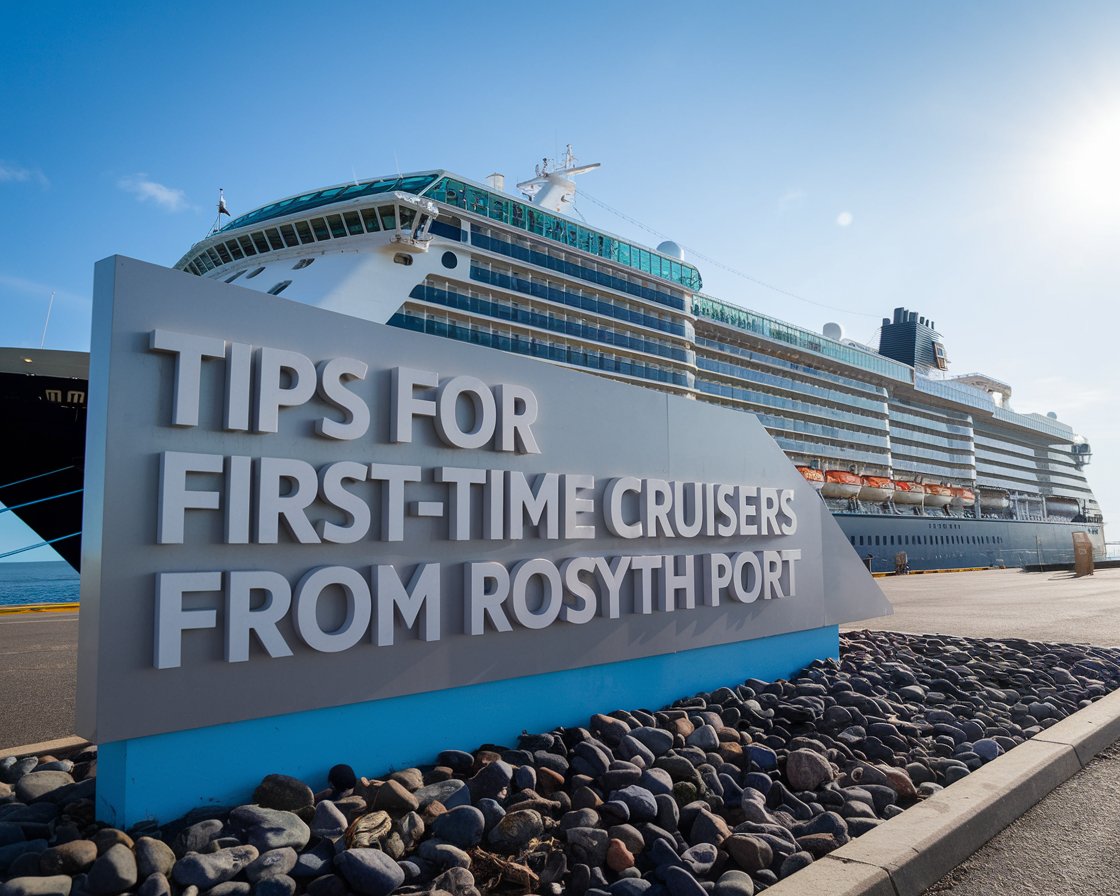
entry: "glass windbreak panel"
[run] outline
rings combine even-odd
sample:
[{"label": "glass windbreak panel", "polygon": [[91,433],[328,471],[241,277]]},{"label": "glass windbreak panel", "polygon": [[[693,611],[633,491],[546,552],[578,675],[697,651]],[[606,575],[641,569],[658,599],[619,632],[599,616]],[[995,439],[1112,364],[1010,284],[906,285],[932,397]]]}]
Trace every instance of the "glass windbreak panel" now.
[{"label": "glass windbreak panel", "polygon": [[396,230],[395,206],[384,206],[379,209],[380,218],[384,230]]},{"label": "glass windbreak panel", "polygon": [[489,215],[491,219],[503,221],[507,220],[509,204],[503,199],[496,197],[492,197],[490,202]]},{"label": "glass windbreak panel", "polygon": [[320,194],[320,198],[325,199],[332,199],[342,192],[344,188],[334,188],[322,191]]},{"label": "glass windbreak panel", "polygon": [[310,224],[317,240],[322,241],[329,239],[329,234],[326,222],[323,218],[312,219]]},{"label": "glass windbreak panel", "polygon": [[285,243],[289,247],[299,246],[300,242],[299,238],[296,233],[295,229],[292,224],[281,225],[279,229]]},{"label": "glass windbreak panel", "polygon": [[380,230],[376,208],[365,208],[361,210],[361,215],[367,232],[375,232]]},{"label": "glass windbreak panel", "polygon": [[294,226],[302,244],[314,243],[314,238],[308,222],[304,221],[298,221]]}]

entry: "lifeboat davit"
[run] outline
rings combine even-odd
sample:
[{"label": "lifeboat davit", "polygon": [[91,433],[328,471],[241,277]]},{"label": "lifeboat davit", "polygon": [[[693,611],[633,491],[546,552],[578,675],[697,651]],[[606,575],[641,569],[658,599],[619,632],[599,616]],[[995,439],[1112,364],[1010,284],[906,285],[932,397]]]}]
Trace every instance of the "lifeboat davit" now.
[{"label": "lifeboat davit", "polygon": [[972,508],[975,504],[975,493],[970,489],[962,487],[951,487],[951,505],[955,508]]},{"label": "lifeboat davit", "polygon": [[827,470],[824,474],[824,481],[821,493],[823,497],[833,499],[851,499],[857,496],[864,485],[859,475],[845,471],[835,470]]},{"label": "lifeboat davit", "polygon": [[999,512],[1008,510],[1010,506],[1010,499],[1009,492],[1005,490],[981,487],[979,490],[979,498],[982,510],[986,512]]},{"label": "lifeboat davit", "polygon": [[894,481],[895,491],[893,496],[893,500],[896,505],[922,505],[925,498],[925,492],[923,486],[919,483],[911,481]]},{"label": "lifeboat davit", "polygon": [[885,477],[871,476],[861,476],[861,486],[857,500],[875,503],[882,503],[890,500],[896,491],[895,484],[891,479]]},{"label": "lifeboat davit", "polygon": [[825,482],[824,472],[819,469],[811,467],[798,465],[796,468],[806,481],[818,491],[822,490]]},{"label": "lifeboat davit", "polygon": [[952,500],[952,491],[950,487],[936,484],[927,484],[922,485],[925,492],[925,505],[936,508],[943,508],[949,505]]}]

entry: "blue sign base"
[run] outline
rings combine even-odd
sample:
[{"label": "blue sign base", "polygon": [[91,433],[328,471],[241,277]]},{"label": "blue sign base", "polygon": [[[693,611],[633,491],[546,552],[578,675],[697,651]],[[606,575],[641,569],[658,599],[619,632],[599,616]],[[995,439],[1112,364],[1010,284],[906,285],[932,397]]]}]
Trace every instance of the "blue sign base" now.
[{"label": "blue sign base", "polygon": [[471,750],[486,742],[514,745],[521,731],[542,732],[558,726],[585,725],[591,714],[622,708],[657,708],[694,693],[736,684],[751,676],[765,680],[788,677],[816,659],[839,656],[837,625],[664,655],[418,694],[106,743],[98,747],[97,819],[126,828],[144,819],[171,820],[201,806],[245,804],[264,775],[281,772],[302,779],[314,789],[325,787],[329,767],[342,762],[369,777],[417,764],[433,762],[438,751],[451,748]]}]

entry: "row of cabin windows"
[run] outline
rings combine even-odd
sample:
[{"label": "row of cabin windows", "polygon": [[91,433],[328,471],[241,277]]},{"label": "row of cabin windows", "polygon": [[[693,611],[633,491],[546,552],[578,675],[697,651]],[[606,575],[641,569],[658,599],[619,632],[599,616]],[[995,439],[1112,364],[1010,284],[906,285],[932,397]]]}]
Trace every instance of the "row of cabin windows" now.
[{"label": "row of cabin windows", "polygon": [[677,283],[692,291],[700,290],[702,284],[699,272],[692,266],[660,255],[640,246],[629,244],[593,230],[573,221],[503,195],[495,194],[449,178],[443,178],[427,193],[428,197],[588,253],[602,257],[651,275]]},{"label": "row of cabin windows", "polygon": [[465,295],[454,290],[450,284],[433,285],[420,283],[409,292],[411,298],[501,320],[514,322],[567,335],[580,339],[610,344],[629,350],[668,358],[684,363],[691,362],[687,350],[671,343],[651,338],[643,338],[580,318],[536,309],[529,303],[522,304],[497,296],[482,297],[476,293]]},{"label": "row of cabin windows", "polygon": [[569,277],[577,278],[649,301],[664,305],[682,312],[686,310],[686,303],[684,298],[614,274],[608,270],[602,270],[589,261],[583,263],[583,258],[576,261],[569,260],[562,251],[546,251],[546,247],[528,242],[510,242],[504,234],[495,236],[472,225],[471,232],[472,245],[539,267],[559,272]]},{"label": "row of cabin windows", "polygon": [[416,210],[406,207],[391,205],[379,207],[371,207],[323,217],[294,222],[228,239],[212,246],[196,255],[186,266],[186,270],[200,276],[222,265],[272,251],[384,230],[396,230],[398,219],[402,228],[411,228]]},{"label": "row of cabin windows", "polygon": [[921,545],[942,545],[951,544],[956,545],[1003,544],[1003,536],[967,535],[916,535],[860,536],[850,536],[850,541],[853,546],[898,546]]},{"label": "row of cabin windows", "polygon": [[[835,383],[854,393],[868,395],[879,400],[876,404],[877,409],[881,403],[886,408],[887,392],[883,387],[877,386],[848,377],[828,372],[818,367],[802,364],[746,348],[742,346],[698,334],[695,340],[697,347],[703,347],[744,358],[751,362],[753,366],[778,367],[800,375],[807,381],[825,381]],[[703,321],[697,321],[698,325],[702,325]]]},{"label": "row of cabin windows", "polygon": [[871,412],[874,416],[875,423],[869,421],[867,425],[886,430],[887,426],[887,417],[881,412],[885,409],[883,403],[856,397],[844,392],[825,388],[795,378],[769,373],[760,369],[733,364],[700,355],[697,358],[697,366],[702,369],[738,381],[747,381],[764,386],[771,386],[796,394],[810,395],[814,397],[814,405],[824,400],[846,408],[859,408]]},{"label": "row of cabin windows", "polygon": [[519,334],[511,330],[505,332],[457,323],[448,318],[441,320],[430,314],[423,316],[410,311],[396,313],[388,322],[389,325],[424,333],[441,336],[561,363],[575,365],[607,373],[635,377],[687,388],[690,382],[686,373],[652,363],[647,363],[576,345],[569,345]]},{"label": "row of cabin windows", "polygon": [[605,296],[589,294],[579,287],[569,289],[559,288],[546,278],[520,273],[511,268],[496,266],[487,261],[472,260],[470,271],[471,279],[491,285],[587,311],[593,314],[603,315],[684,337],[686,333],[684,323],[673,318],[668,313],[664,315]]}]

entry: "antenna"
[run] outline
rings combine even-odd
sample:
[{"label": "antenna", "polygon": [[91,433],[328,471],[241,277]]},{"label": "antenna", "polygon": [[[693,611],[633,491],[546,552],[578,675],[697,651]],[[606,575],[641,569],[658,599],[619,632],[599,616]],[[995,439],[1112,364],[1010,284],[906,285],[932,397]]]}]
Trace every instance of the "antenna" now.
[{"label": "antenna", "polygon": [[56,293],[52,290],[42,333],[40,348],[44,348],[46,334]]}]

